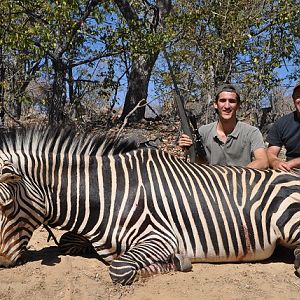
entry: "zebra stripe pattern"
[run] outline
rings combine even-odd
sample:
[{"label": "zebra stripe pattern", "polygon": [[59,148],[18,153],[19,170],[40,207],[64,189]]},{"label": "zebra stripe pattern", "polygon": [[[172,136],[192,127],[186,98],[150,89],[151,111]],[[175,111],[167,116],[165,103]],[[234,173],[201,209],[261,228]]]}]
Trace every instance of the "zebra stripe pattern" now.
[{"label": "zebra stripe pattern", "polygon": [[35,128],[0,137],[0,166],[2,173],[0,177],[0,264],[5,266],[14,265],[22,255],[34,228],[42,224],[72,232],[62,238],[60,244],[66,253],[75,254],[92,246],[102,260],[108,264],[111,277],[114,282],[129,284],[140,274],[176,270],[186,271],[191,269],[191,262],[219,262],[263,260],[269,257],[278,243],[295,249],[295,267],[299,272],[300,216],[300,177],[291,174],[269,170],[263,171],[239,167],[212,166],[190,164],[163,151],[147,148],[139,149],[132,143],[90,135],[77,135],[72,131]]}]

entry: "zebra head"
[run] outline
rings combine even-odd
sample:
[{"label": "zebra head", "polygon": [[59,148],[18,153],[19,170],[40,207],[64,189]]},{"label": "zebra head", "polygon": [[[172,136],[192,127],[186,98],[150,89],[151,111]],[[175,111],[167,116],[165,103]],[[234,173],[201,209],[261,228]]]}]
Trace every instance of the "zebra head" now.
[{"label": "zebra head", "polygon": [[23,259],[23,254],[34,230],[41,224],[42,219],[41,215],[36,214],[36,218],[32,218],[32,210],[34,209],[33,200],[29,196],[33,194],[28,191],[29,184],[24,181],[22,176],[10,161],[3,161],[0,157],[0,266],[7,267],[14,266],[21,263]]}]

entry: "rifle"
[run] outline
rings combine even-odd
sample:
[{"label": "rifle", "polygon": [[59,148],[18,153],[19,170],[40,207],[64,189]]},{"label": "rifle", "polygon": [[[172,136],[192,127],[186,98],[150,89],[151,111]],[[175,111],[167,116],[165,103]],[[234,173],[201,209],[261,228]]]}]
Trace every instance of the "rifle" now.
[{"label": "rifle", "polygon": [[[176,94],[175,98],[177,106],[183,132],[189,136],[193,140],[193,144],[188,148],[189,152],[190,162],[195,162],[197,158],[202,162],[207,162],[206,154],[204,146],[200,135],[197,128],[197,123],[194,115],[188,118],[183,104],[184,100],[179,90],[171,64],[167,54],[165,50],[162,51],[166,60],[171,77]],[[196,138],[195,140],[194,135]]]}]

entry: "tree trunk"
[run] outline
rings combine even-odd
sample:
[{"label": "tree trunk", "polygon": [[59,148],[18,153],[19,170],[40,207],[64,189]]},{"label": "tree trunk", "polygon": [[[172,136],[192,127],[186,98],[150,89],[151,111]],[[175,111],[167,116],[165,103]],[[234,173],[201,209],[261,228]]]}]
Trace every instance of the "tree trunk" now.
[{"label": "tree trunk", "polygon": [[[142,54],[133,58],[130,72],[128,80],[128,87],[126,95],[122,114],[120,118],[122,121],[132,111],[132,113],[128,120],[136,122],[144,118],[146,106],[145,106],[147,99],[149,82],[153,68],[159,53],[159,51],[150,54],[150,50],[148,54]],[[149,10],[153,9],[156,12],[153,20],[153,24],[147,29],[153,32],[161,32],[163,29],[163,19],[171,12],[171,0],[155,0],[155,6],[150,5],[148,1],[144,1],[149,5]],[[139,19],[137,13],[128,0],[114,0],[128,24]],[[142,100],[145,100],[144,105],[133,112],[132,110],[140,104]]]},{"label": "tree trunk", "polygon": [[72,67],[68,67],[68,84],[69,96],[69,100],[70,104],[73,104],[74,102],[74,84],[73,69]]},{"label": "tree trunk", "polygon": [[63,122],[64,118],[64,108],[66,101],[66,87],[65,83],[66,73],[66,69],[64,63],[59,59],[57,60],[53,60],[52,63],[53,63],[54,75],[52,93],[52,97],[50,98],[49,107],[49,124],[59,124]]},{"label": "tree trunk", "polygon": [[[129,118],[131,122],[136,122],[144,118],[148,94],[148,90],[149,82],[151,76],[152,70],[158,55],[158,53],[147,58],[146,55],[142,55],[133,60],[131,72],[130,71],[128,82],[128,87],[125,99],[125,101],[121,117],[120,118],[122,121],[139,103],[143,105],[134,111]],[[139,102],[144,99],[145,100],[144,104]]]}]

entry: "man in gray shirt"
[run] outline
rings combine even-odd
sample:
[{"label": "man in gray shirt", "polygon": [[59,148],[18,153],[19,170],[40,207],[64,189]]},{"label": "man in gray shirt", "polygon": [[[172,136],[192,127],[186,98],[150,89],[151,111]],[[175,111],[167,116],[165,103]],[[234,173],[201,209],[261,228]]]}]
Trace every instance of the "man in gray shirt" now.
[{"label": "man in gray shirt", "polygon": [[[221,87],[217,93],[214,104],[214,107],[218,114],[218,121],[203,126],[198,129],[201,136],[205,149],[208,163],[211,164],[225,165],[246,166],[251,168],[266,169],[268,168],[268,160],[262,135],[257,128],[248,124],[237,120],[236,113],[240,106],[240,97],[234,86],[226,84]],[[192,140],[184,133],[179,140],[179,145],[184,148],[191,146]]]}]

